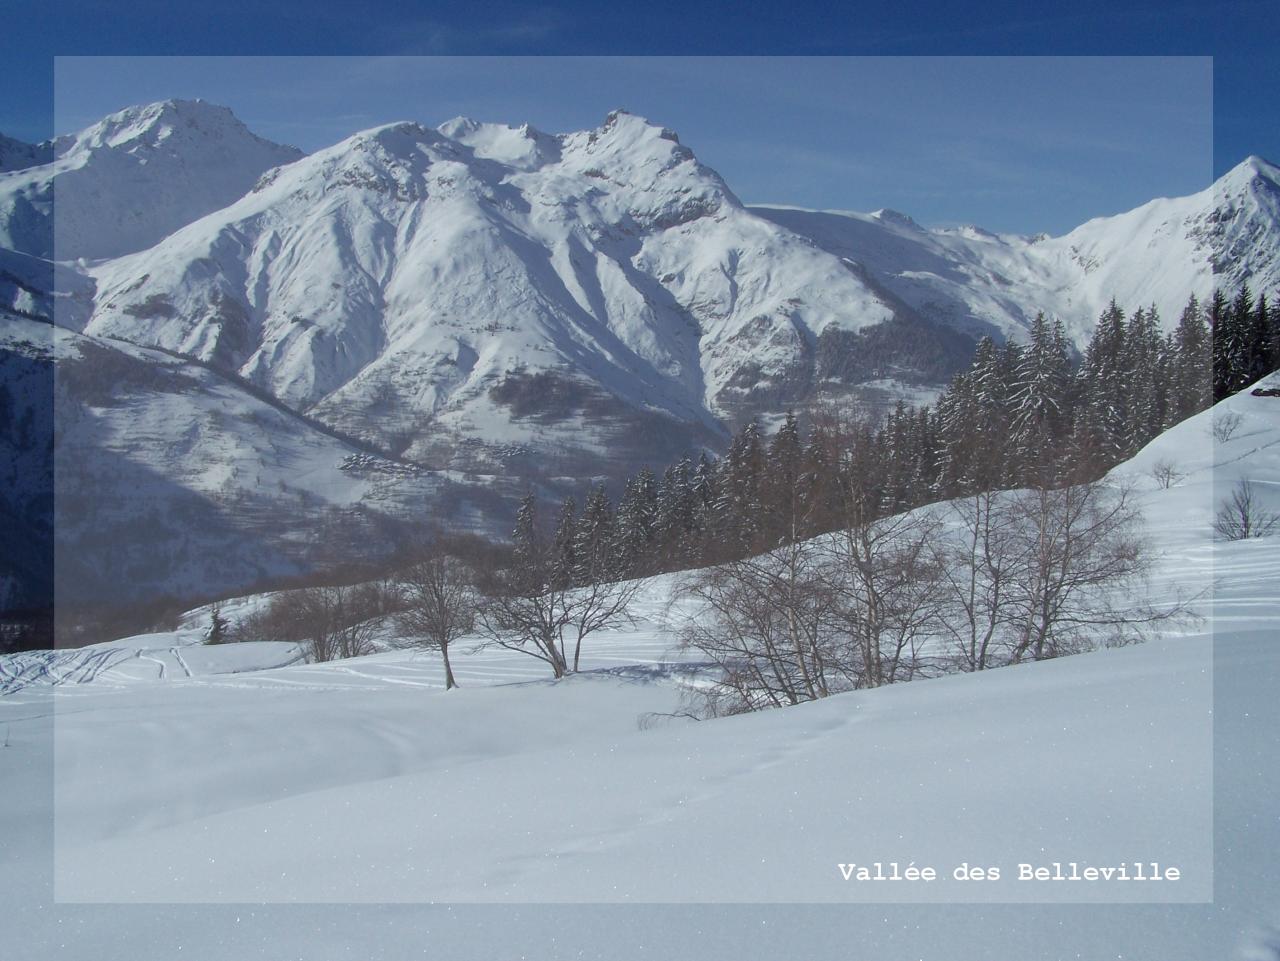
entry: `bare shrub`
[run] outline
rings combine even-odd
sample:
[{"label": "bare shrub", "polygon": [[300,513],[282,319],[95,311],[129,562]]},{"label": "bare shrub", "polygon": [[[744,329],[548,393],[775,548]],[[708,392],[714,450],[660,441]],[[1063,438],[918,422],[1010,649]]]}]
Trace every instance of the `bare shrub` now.
[{"label": "bare shrub", "polygon": [[1143,639],[1148,629],[1158,623],[1187,613],[1180,603],[1158,608],[1142,603],[1153,558],[1145,536],[1142,516],[1128,488],[1111,488],[1097,481],[1054,490],[1032,489],[1015,493],[1010,503],[1014,524],[1014,535],[1025,560],[1018,566],[1011,596],[1010,661],[1041,660],[1092,649],[1105,642],[1109,646]]},{"label": "bare shrub", "polygon": [[930,511],[917,511],[869,521],[858,519],[829,539],[831,587],[838,601],[837,617],[850,642],[851,661],[847,666],[860,687],[874,687],[911,680],[924,668],[923,651],[928,639],[937,632],[943,601],[941,568],[929,547],[940,535],[939,519]]},{"label": "bare shrub", "polygon": [[1216,442],[1225,443],[1233,437],[1243,421],[1243,417],[1232,410],[1212,413],[1212,432]]},{"label": "bare shrub", "polygon": [[373,638],[383,615],[370,601],[369,592],[360,590],[360,586],[338,585],[309,587],[280,593],[272,597],[265,609],[245,618],[236,631],[240,639],[290,641],[302,644],[310,661],[319,662],[366,655],[374,652]]},{"label": "bare shrub", "polygon": [[1151,475],[1161,489],[1168,489],[1180,483],[1186,476],[1185,472],[1178,470],[1175,463],[1166,459],[1161,459],[1152,466]]},{"label": "bare shrub", "polygon": [[931,513],[917,512],[852,525],[836,534],[788,543],[774,550],[693,573],[682,590],[701,603],[682,631],[683,644],[704,654],[720,671],[712,684],[694,691],[698,711],[705,716],[718,716],[806,702],[844,691],[910,680],[925,670],[924,647],[937,633],[941,607],[939,565],[927,548],[938,526]]},{"label": "bare shrub", "polygon": [[702,610],[688,620],[681,634],[684,647],[699,650],[719,668],[716,684],[698,691],[700,712],[712,717],[805,702],[856,686],[848,636],[840,630],[837,601],[815,541],[797,542],[763,554],[691,573],[686,590],[701,603]]},{"label": "bare shrub", "polygon": [[1232,541],[1267,536],[1275,532],[1280,525],[1280,515],[1263,507],[1256,494],[1253,484],[1247,480],[1241,480],[1220,507],[1214,520],[1214,530],[1219,538]]},{"label": "bare shrub", "polygon": [[1152,556],[1144,535],[1141,515],[1128,490],[1094,483],[1062,488],[984,493],[952,502],[945,517],[936,509],[862,521],[853,510],[850,526],[838,532],[690,574],[680,591],[700,602],[681,634],[684,644],[705,654],[720,671],[710,684],[694,688],[686,708],[703,716],[719,716],[813,700],[840,691],[896,683],[951,670],[973,671],[1143,641],[1164,621],[1189,617],[1189,602],[1176,599],[1158,606],[1144,601]]},{"label": "bare shrub", "polygon": [[940,632],[955,664],[963,671],[980,671],[1002,663],[1004,638],[1013,620],[1011,600],[1019,573],[1025,566],[1025,540],[1015,537],[1015,519],[1007,497],[989,491],[953,501],[948,508],[955,528],[951,536],[936,539],[932,545],[947,609],[939,621]]}]

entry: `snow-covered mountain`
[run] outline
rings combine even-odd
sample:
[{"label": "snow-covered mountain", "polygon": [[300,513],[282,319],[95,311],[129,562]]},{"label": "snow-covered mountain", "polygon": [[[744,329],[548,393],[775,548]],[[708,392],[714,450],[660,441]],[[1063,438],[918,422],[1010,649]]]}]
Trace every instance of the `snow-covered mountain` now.
[{"label": "snow-covered mountain", "polygon": [[751,211],[808,238],[822,248],[864,266],[873,282],[928,318],[976,333],[994,328],[1006,337],[1020,338],[1038,310],[1062,319],[1079,347],[1083,347],[1100,313],[1113,298],[1125,308],[1156,304],[1167,328],[1175,323],[1191,292],[1205,299],[1216,286],[1231,290],[1247,280],[1257,291],[1274,292],[1280,285],[1280,168],[1251,156],[1203,191],[1188,197],[1157,199],[1120,215],[1096,218],[1059,237],[995,234],[976,227],[925,229],[905,215],[885,209],[872,214],[752,206]]},{"label": "snow-covered mountain", "polygon": [[[894,211],[858,214],[747,206],[671,132],[627,112],[614,112],[596,129],[561,135],[459,118],[434,129],[406,122],[365,131],[311,156],[255,138],[227,110],[199,102],[170,101],[120,112],[83,132],[48,144],[52,162],[0,175],[0,308],[15,318],[55,320],[95,356],[129,355],[128,367],[187,365],[191,397],[148,388],[96,405],[74,397],[67,410],[88,410],[95,429],[68,436],[61,453],[73,463],[116,458],[231,510],[281,518],[271,536],[296,541],[304,522],[263,489],[280,483],[338,511],[367,507],[365,488],[330,483],[331,468],[358,454],[433,479],[395,482],[397,493],[375,511],[415,513],[443,488],[466,492],[448,503],[505,523],[489,492],[545,485],[553,490],[667,461],[699,446],[718,447],[735,421],[820,398],[937,386],[968,360],[978,335],[1021,337],[1039,309],[1062,318],[1079,346],[1112,296],[1127,307],[1155,302],[1170,326],[1191,291],[1206,297],[1214,279],[1272,291],[1280,282],[1280,170],[1253,157],[1201,193],[1090,221],[1061,238],[996,235],[977,228],[929,229]],[[293,436],[299,430],[329,468],[291,472]],[[58,190],[58,264],[52,263],[48,198]],[[119,497],[143,511],[148,484],[120,484]],[[187,423],[199,424],[197,442],[182,434]],[[240,466],[224,478],[224,455]]]},{"label": "snow-covered mountain", "polygon": [[477,447],[533,446],[542,454],[613,454],[639,439],[652,459],[654,439],[673,439],[658,456],[716,440],[720,418],[801,400],[812,392],[817,344],[830,332],[854,332],[895,318],[896,305],[872,290],[856,267],[744,209],[728,187],[669,132],[636,116],[614,112],[599,129],[562,136],[459,119],[435,129],[400,123],[365,132],[266,176],[244,199],[181,230],[156,247],[94,268],[99,294],[86,332],[172,349],[236,371],[297,409],[421,461],[469,468],[491,463]]},{"label": "snow-covered mountain", "polygon": [[1191,292],[1207,297],[1216,274],[1230,283],[1247,277],[1263,289],[1280,283],[1280,195],[1276,168],[1253,157],[1203,193],[1091,221],[1060,238],[995,235],[977,228],[930,230],[891,210],[864,215],[743,206],[725,183],[669,131],[634,115],[615,111],[598,129],[563,135],[458,118],[434,130],[409,122],[372,129],[266,175],[240,200],[190,224],[149,249],[99,264],[89,271],[99,290],[85,332],[179,352],[236,373],[298,410],[393,453],[435,467],[504,472],[514,451],[565,471],[661,461],[700,444],[714,445],[734,420],[883,383],[938,385],[968,359],[976,336],[1021,337],[1038,310],[1061,317],[1080,347],[1111,297],[1128,307],[1156,303],[1170,326]]},{"label": "snow-covered mountain", "polygon": [[122,110],[74,135],[62,136],[36,147],[19,144],[0,148],[0,189],[0,246],[41,257],[66,260],[114,257],[151,246],[176,229],[241,197],[268,168],[294,161],[303,154],[295,148],[275,144],[253,135],[228,109],[201,101],[172,100]]}]

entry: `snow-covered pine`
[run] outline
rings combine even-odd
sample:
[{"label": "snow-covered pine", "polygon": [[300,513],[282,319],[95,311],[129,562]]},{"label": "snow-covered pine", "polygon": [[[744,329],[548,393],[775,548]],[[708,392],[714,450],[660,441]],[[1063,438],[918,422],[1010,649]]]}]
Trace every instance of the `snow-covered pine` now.
[{"label": "snow-covered pine", "polygon": [[579,568],[576,545],[578,527],[577,506],[573,497],[569,496],[563,502],[557,517],[553,541],[553,575],[559,584],[572,584],[577,583]]},{"label": "snow-covered pine", "polygon": [[658,523],[658,487],[652,471],[646,466],[627,482],[618,507],[615,534],[615,552],[617,559],[619,577],[633,577],[650,573],[657,547]]},{"label": "snow-covered pine", "polygon": [[1170,390],[1168,415],[1169,425],[1175,424],[1208,406],[1212,398],[1212,365],[1211,332],[1206,322],[1204,312],[1197,298],[1193,294],[1179,316],[1178,324],[1171,336],[1170,346],[1174,359],[1169,368]]},{"label": "snow-covered pine", "polygon": [[615,540],[615,526],[612,506],[604,485],[596,485],[588,496],[578,522],[575,543],[575,555],[578,567],[577,583],[583,583],[599,579],[611,579],[617,572],[617,559],[613,551]]},{"label": "snow-covered pine", "polygon": [[1052,459],[1049,447],[1060,434],[1070,415],[1068,394],[1071,375],[1071,366],[1065,334],[1060,321],[1052,323],[1041,312],[1033,322],[1028,343],[1022,353],[1012,398],[1011,439],[1018,464],[1042,464]]}]

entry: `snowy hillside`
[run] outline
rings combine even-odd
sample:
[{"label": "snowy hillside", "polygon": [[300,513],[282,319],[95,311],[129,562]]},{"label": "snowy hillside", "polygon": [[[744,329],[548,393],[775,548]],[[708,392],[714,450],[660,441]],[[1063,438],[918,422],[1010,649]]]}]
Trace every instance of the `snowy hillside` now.
[{"label": "snowy hillside", "polygon": [[228,109],[199,101],[170,100],[120,111],[74,135],[65,135],[30,151],[15,151],[13,164],[0,163],[0,191],[0,246],[41,257],[65,260],[113,257],[151,246],[177,228],[242,196],[267,169],[299,159],[300,151],[256,138]]},{"label": "snowy hillside", "polygon": [[813,240],[818,246],[863,265],[876,283],[927,317],[979,333],[993,329],[1019,340],[1038,310],[1063,320],[1078,347],[1082,350],[1099,315],[1113,298],[1126,309],[1156,304],[1167,330],[1173,326],[1192,292],[1204,302],[1216,286],[1231,291],[1246,281],[1256,290],[1271,293],[1280,287],[1280,168],[1251,156],[1203,192],[1183,198],[1157,199],[1127,213],[1093,219],[1061,237],[996,234],[974,227],[925,229],[903,214],[885,209],[872,214],[813,211],[782,207],[751,207],[751,211]]},{"label": "snowy hillside", "polygon": [[[9,683],[0,710],[9,733],[0,768],[11,789],[11,823],[0,868],[0,898],[18,909],[8,944],[35,956],[118,958],[103,942],[126,934],[130,954],[177,944],[205,959],[315,954],[314,929],[358,941],[363,957],[398,957],[431,931],[433,948],[451,957],[572,956],[586,939],[643,944],[648,955],[732,960],[775,950],[780,957],[850,958],[850,946],[879,961],[1057,961],[1069,957],[1198,961],[1243,959],[1248,932],[1280,912],[1280,887],[1270,861],[1280,842],[1272,801],[1280,787],[1266,734],[1277,728],[1275,619],[1280,616],[1280,569],[1271,540],[1215,543],[1206,524],[1214,506],[1240,476],[1272,484],[1280,466],[1280,399],[1244,393],[1172,429],[1114,474],[1138,482],[1159,559],[1152,596],[1217,584],[1202,626],[1145,645],[835,696],[815,704],[714,721],[638,725],[641,715],[669,711],[700,668],[673,649],[668,577],[648,581],[636,625],[598,638],[584,674],[559,682],[539,679],[537,662],[500,651],[458,656],[461,690],[445,693],[434,657],[391,652],[334,664],[273,667],[251,649],[242,662],[267,668],[230,675],[196,662],[199,613],[177,631],[85,652],[83,677],[59,662],[62,683]],[[1182,869],[1178,882],[1017,882],[1017,865],[1075,861],[1101,865],[1144,860]],[[945,868],[936,883],[844,881],[837,865],[882,861]],[[950,869],[963,863],[1004,867],[1001,881],[955,881]],[[555,908],[553,925],[534,903],[662,902],[663,907]],[[1152,468],[1172,458],[1176,479],[1160,486]],[[842,904],[838,913],[805,906],[769,907],[786,901]],[[1229,437],[1214,441],[1213,423],[1238,417]],[[100,672],[88,661],[114,649],[117,662]],[[574,921],[573,945],[560,947],[567,918]],[[18,658],[8,658],[0,678],[17,677]],[[513,907],[467,908],[457,902],[500,902]],[[740,911],[704,902],[751,902]],[[54,809],[57,846],[45,826]]]}]

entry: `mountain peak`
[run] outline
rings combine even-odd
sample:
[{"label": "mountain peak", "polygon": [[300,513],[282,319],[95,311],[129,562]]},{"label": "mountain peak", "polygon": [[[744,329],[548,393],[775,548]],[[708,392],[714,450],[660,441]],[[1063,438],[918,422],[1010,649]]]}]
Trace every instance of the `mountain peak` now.
[{"label": "mountain peak", "polygon": [[609,112],[599,130],[601,132],[617,129],[628,130],[635,134],[642,134],[654,131],[659,138],[679,144],[679,139],[676,133],[670,129],[654,123],[646,118],[623,108],[616,108]]},{"label": "mountain peak", "polygon": [[544,133],[527,122],[517,125],[483,122],[460,116],[441,124],[437,129],[440,134],[470,149],[477,158],[494,161],[521,170],[532,170],[560,158],[560,138]]},{"label": "mountain peak", "polygon": [[1272,189],[1280,188],[1280,168],[1257,155],[1250,155],[1221,177],[1215,185],[1216,193],[1233,195],[1252,191],[1256,186],[1263,185]]},{"label": "mountain peak", "polygon": [[1266,176],[1273,180],[1280,176],[1280,168],[1258,155],[1250,155],[1238,166],[1242,167],[1246,167],[1250,169],[1254,172]]},{"label": "mountain peak", "polygon": [[175,138],[185,142],[220,143],[244,142],[263,150],[270,150],[277,158],[276,163],[284,164],[303,156],[299,148],[271,142],[250,131],[229,107],[203,100],[158,100],[151,104],[140,104],[119,109],[72,136],[58,138],[55,142],[55,156],[62,156],[107,148],[132,152],[156,147]]},{"label": "mountain peak", "polygon": [[[21,163],[5,184],[11,195],[22,199],[0,207],[0,246],[37,256],[66,260],[114,257],[146,248],[180,227],[243,196],[267,169],[291,163],[304,155],[297,148],[274,143],[255,135],[226,107],[199,100],[173,99],[126,107],[73,134],[58,137],[45,147],[34,164]],[[55,187],[59,197],[57,251],[54,247],[53,202]]]},{"label": "mountain peak", "polygon": [[483,126],[481,122],[469,117],[460,115],[440,124],[436,129],[443,135],[452,139],[459,139],[477,131]]},{"label": "mountain peak", "polygon": [[443,135],[438,131],[427,127],[423,124],[415,121],[395,121],[361,131],[341,143],[361,145],[373,142],[389,146],[405,138],[417,142],[438,143]]},{"label": "mountain peak", "polygon": [[923,232],[923,229],[911,216],[891,208],[882,208],[873,212],[872,216],[884,223],[890,223],[910,229]]},{"label": "mountain peak", "polygon": [[143,142],[154,145],[181,131],[199,132],[207,136],[240,136],[258,140],[229,108],[202,100],[171,99],[131,106],[115,112],[70,138],[61,138],[66,145],[59,153],[74,149],[82,150],[104,147],[120,148]]}]

